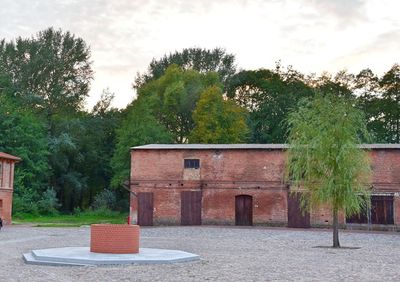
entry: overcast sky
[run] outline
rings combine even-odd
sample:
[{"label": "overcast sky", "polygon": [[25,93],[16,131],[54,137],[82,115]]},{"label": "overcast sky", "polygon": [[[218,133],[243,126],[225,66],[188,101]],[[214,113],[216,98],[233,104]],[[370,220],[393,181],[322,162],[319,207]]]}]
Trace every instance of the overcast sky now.
[{"label": "overcast sky", "polygon": [[395,62],[400,63],[400,1],[396,0],[314,0],[291,1],[271,0],[260,1],[208,0],[199,1],[189,0],[157,0],[152,1],[138,0],[0,0],[0,38],[13,39],[19,36],[30,36],[50,26],[67,30],[84,39],[91,48],[95,76],[88,101],[88,107],[92,106],[99,97],[102,89],[109,87],[116,95],[114,106],[123,107],[133,99],[134,93],[131,86],[136,73],[145,71],[152,58],[187,47],[199,47],[206,48],[223,47],[230,53],[235,54],[237,66],[243,69],[272,68],[277,60],[281,60],[283,65],[292,65],[298,70],[306,73],[326,71],[335,72],[344,69],[355,72],[368,67],[378,74],[388,70]]}]

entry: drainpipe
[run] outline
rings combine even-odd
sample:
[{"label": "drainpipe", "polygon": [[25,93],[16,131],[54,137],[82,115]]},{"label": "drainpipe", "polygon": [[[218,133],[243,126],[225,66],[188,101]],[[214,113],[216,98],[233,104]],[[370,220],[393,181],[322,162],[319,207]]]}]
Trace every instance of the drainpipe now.
[{"label": "drainpipe", "polygon": [[135,192],[131,191],[131,182],[130,180],[126,180],[122,185],[123,188],[128,191],[130,196],[129,201],[130,201],[129,206],[129,211],[128,224],[137,224],[137,210],[133,210],[133,208],[131,204],[132,200],[132,197],[137,197],[137,195]]}]

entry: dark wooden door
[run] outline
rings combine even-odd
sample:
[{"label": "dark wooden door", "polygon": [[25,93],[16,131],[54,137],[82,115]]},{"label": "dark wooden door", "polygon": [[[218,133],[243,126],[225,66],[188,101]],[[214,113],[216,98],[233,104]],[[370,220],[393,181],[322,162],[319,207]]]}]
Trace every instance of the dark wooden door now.
[{"label": "dark wooden door", "polygon": [[358,214],[351,216],[346,217],[346,223],[369,224],[383,224],[387,225],[394,224],[394,219],[393,196],[377,196],[375,195],[371,197],[371,205],[370,209],[364,209]]},{"label": "dark wooden door", "polygon": [[253,203],[252,196],[246,195],[239,195],[235,197],[235,224],[238,225],[247,226],[251,226],[253,223]]},{"label": "dark wooden door", "polygon": [[181,194],[181,225],[201,225],[201,209],[202,195],[201,191],[182,191]]},{"label": "dark wooden door", "polygon": [[288,196],[288,227],[297,228],[309,228],[310,226],[310,214],[307,212],[303,213],[300,206],[300,198],[301,194],[299,193],[290,193],[289,191]]},{"label": "dark wooden door", "polygon": [[140,192],[137,194],[138,208],[138,225],[143,226],[152,226],[153,224],[153,193],[151,192]]},{"label": "dark wooden door", "polygon": [[371,199],[371,223],[374,224],[394,224],[393,209],[393,196],[372,196]]}]

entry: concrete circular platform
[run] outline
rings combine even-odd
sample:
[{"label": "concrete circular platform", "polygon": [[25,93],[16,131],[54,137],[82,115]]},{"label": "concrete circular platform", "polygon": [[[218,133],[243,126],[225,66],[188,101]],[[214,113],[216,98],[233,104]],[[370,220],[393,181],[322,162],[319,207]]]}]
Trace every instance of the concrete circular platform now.
[{"label": "concrete circular platform", "polygon": [[79,265],[83,266],[90,265],[104,265],[127,264],[157,264],[181,262],[195,261],[201,259],[198,255],[182,251],[176,250],[145,248],[140,248],[138,254],[116,254],[96,253],[90,252],[90,247],[66,247],[62,248],[57,248],[34,250],[29,253],[23,254],[23,257],[26,263],[33,264],[56,265]]}]

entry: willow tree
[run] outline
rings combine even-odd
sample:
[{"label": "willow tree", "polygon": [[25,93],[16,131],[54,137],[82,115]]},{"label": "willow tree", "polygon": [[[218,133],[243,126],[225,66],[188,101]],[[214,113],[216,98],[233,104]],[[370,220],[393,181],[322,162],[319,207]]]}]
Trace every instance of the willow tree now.
[{"label": "willow tree", "polygon": [[354,107],[352,103],[336,96],[329,95],[325,96],[318,94],[315,98],[302,101],[299,106],[298,110],[289,114],[288,121],[290,129],[289,136],[288,162],[287,167],[288,175],[293,192],[301,192],[301,205],[303,210],[310,210],[326,204],[332,209],[333,223],[333,247],[340,247],[339,238],[339,230],[338,213],[343,210],[348,216],[359,213],[369,207],[370,203],[369,189],[370,167],[367,152],[359,146],[364,141],[368,140],[368,134],[363,113]]}]

